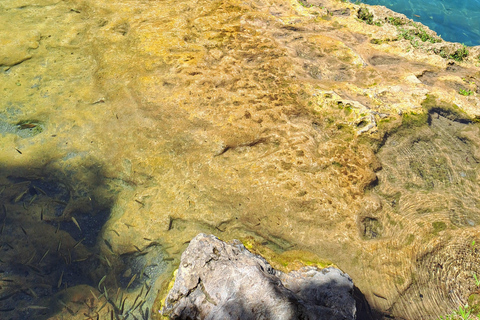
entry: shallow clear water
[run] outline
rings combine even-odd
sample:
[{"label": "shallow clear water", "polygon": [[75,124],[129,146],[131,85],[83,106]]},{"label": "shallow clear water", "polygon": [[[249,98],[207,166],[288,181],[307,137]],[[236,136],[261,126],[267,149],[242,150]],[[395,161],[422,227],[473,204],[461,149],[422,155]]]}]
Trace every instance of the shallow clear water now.
[{"label": "shallow clear water", "polygon": [[455,1],[449,0],[427,0],[423,1],[401,0],[365,0],[361,2],[373,5],[383,5],[397,12],[403,13],[409,18],[426,25],[436,32],[446,41],[459,42],[471,46],[480,45],[480,0],[459,0]]}]

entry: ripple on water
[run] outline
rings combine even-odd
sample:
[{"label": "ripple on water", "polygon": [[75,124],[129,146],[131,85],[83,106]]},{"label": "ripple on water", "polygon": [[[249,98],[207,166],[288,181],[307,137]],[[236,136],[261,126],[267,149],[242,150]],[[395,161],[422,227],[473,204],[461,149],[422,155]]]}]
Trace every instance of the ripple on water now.
[{"label": "ripple on water", "polygon": [[472,275],[480,272],[479,251],[472,243],[480,235],[477,227],[480,223],[480,203],[477,196],[480,191],[477,174],[479,165],[478,150],[480,143],[478,135],[478,125],[456,118],[444,110],[432,109],[426,124],[412,130],[402,129],[388,138],[378,155],[382,163],[382,170],[378,172],[379,183],[373,191],[383,198],[383,213],[378,217],[384,227],[384,235],[393,239],[405,239],[398,247],[407,247],[413,245],[411,253],[412,264],[403,271],[409,279],[400,283],[397,288],[399,293],[392,305],[391,311],[409,315],[411,319],[428,319],[433,315],[447,314],[451,309],[465,304],[469,295],[477,290]]}]

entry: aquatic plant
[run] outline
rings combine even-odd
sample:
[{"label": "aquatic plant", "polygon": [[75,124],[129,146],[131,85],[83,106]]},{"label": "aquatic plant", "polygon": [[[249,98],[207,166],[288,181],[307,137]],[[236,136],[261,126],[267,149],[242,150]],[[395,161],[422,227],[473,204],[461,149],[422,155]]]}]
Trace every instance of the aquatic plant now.
[{"label": "aquatic plant", "polygon": [[468,304],[464,306],[460,306],[458,309],[447,315],[439,317],[438,320],[465,320],[472,319],[472,317],[477,318],[475,319],[480,319],[480,317],[473,315],[471,310]]},{"label": "aquatic plant", "polygon": [[461,48],[456,50],[451,56],[450,54],[450,58],[460,62],[461,61],[463,61],[469,54],[469,52],[467,48],[463,43]]},{"label": "aquatic plant", "polygon": [[468,89],[460,89],[459,91],[459,95],[460,94],[464,96],[469,96],[473,94],[473,91],[472,91]]},{"label": "aquatic plant", "polygon": [[460,306],[458,312],[457,310],[457,315],[458,315],[463,319],[468,319],[470,316],[471,312],[468,307],[468,305],[466,305],[465,308],[462,308],[462,306]]},{"label": "aquatic plant", "polygon": [[361,7],[363,8],[360,8],[357,15],[358,19],[359,19],[366,22],[367,24],[372,25],[374,24],[373,19],[373,14],[365,7]]},{"label": "aquatic plant", "polygon": [[387,20],[388,23],[393,25],[396,26],[404,25],[405,23],[405,22],[402,18],[398,17],[388,17]]},{"label": "aquatic plant", "polygon": [[299,4],[304,7],[307,8],[313,7],[313,5],[308,3],[307,1],[303,0],[298,0]]},{"label": "aquatic plant", "polygon": [[409,40],[414,47],[418,47],[419,45],[417,38],[418,39],[419,39],[423,42],[427,42],[434,43],[441,42],[442,40],[434,36],[428,34],[425,29],[420,26],[415,26],[415,29],[407,29],[400,27],[397,25],[399,33],[398,39],[404,39]]},{"label": "aquatic plant", "polygon": [[480,287],[480,280],[478,279],[476,274],[474,272],[473,274],[473,278],[474,276],[476,286],[479,287]]}]

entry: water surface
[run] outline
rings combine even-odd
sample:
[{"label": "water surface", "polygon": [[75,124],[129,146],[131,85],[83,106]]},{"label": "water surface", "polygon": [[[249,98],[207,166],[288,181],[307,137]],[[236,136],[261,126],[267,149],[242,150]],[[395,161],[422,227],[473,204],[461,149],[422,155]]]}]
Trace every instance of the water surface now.
[{"label": "water surface", "polygon": [[480,45],[480,0],[460,0],[456,1],[450,0],[434,0],[422,1],[400,0],[364,0],[363,2],[372,5],[381,5],[389,8],[397,12],[405,14],[409,18],[428,26],[444,39],[447,41],[464,43],[466,45],[473,46]]}]

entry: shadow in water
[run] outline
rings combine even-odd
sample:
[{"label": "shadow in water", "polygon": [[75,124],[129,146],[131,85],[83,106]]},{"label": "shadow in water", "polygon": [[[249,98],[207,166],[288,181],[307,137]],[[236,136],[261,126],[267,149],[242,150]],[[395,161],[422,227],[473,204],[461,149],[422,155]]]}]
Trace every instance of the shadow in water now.
[{"label": "shadow in water", "polygon": [[6,320],[29,319],[45,319],[60,311],[52,307],[52,297],[63,289],[82,284],[95,286],[94,281],[98,281],[93,274],[104,267],[96,245],[99,234],[110,214],[110,210],[115,199],[104,180],[101,167],[96,165],[80,166],[78,170],[61,171],[49,166],[39,169],[35,169],[20,167],[0,168],[0,318]]}]

